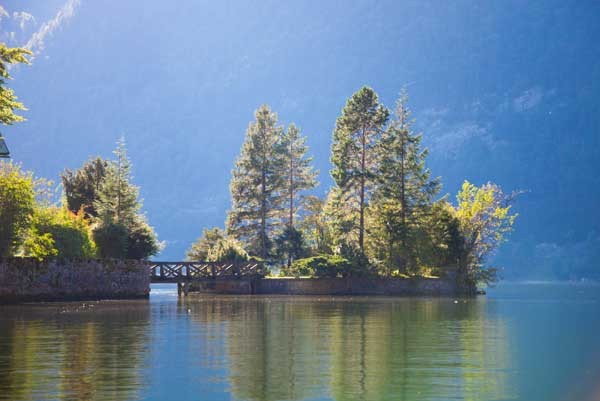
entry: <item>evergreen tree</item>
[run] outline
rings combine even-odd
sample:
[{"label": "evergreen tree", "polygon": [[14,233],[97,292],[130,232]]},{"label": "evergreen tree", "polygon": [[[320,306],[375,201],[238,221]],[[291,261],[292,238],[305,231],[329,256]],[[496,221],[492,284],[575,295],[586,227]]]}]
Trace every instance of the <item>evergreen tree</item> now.
[{"label": "evergreen tree", "polygon": [[289,225],[286,225],[282,232],[275,239],[276,254],[280,258],[287,261],[287,268],[290,269],[292,260],[303,257],[305,253],[305,244],[302,232],[295,228]]},{"label": "evergreen tree", "polygon": [[316,177],[319,173],[314,171],[311,165],[312,157],[307,157],[306,137],[302,137],[298,128],[292,123],[283,134],[280,146],[283,154],[283,189],[282,194],[286,199],[288,204],[287,209],[287,226],[294,228],[294,219],[299,209],[302,200],[300,192],[314,188],[317,184]]},{"label": "evergreen tree", "polygon": [[284,199],[282,193],[284,186],[284,178],[282,174],[282,167],[285,161],[284,156],[281,151],[281,141],[282,129],[277,123],[277,115],[266,105],[262,105],[255,113],[255,121],[251,122],[246,132],[246,137],[240,154],[233,169],[230,187],[232,202],[232,207],[228,214],[227,223],[227,233],[243,243],[251,254],[267,259],[270,255],[273,233],[280,224],[280,218],[284,205]]},{"label": "evergreen tree", "polygon": [[364,251],[365,224],[365,212],[376,176],[378,143],[390,113],[379,101],[377,95],[371,88],[363,87],[353,95],[347,102],[336,122],[333,138],[331,161],[334,167],[331,174],[340,192],[342,202],[352,209],[357,209],[358,219],[358,246],[360,251]]},{"label": "evergreen tree", "polygon": [[282,196],[286,199],[287,205],[286,215],[287,221],[287,226],[282,235],[277,243],[285,246],[288,251],[278,248],[277,253],[281,254],[282,252],[287,254],[287,263],[289,269],[294,254],[299,254],[298,247],[302,245],[301,237],[301,233],[297,231],[294,224],[294,220],[300,207],[302,200],[301,192],[307,190],[314,188],[317,184],[316,180],[317,172],[313,171],[311,164],[313,157],[307,157],[306,137],[302,137],[298,128],[292,123],[282,135],[280,145],[280,149],[283,156],[282,174],[283,178],[283,185]]},{"label": "evergreen tree", "polygon": [[127,156],[125,142],[122,137],[117,143],[117,147],[114,152],[116,160],[108,162],[106,170],[93,205],[98,216],[96,220],[97,224],[94,233],[94,238],[98,246],[98,252],[101,257],[144,259],[159,252],[161,247],[154,231],[147,223],[144,215],[140,213],[141,203],[138,199],[139,189],[131,183],[131,163]]},{"label": "evergreen tree", "polygon": [[124,138],[121,138],[117,143],[117,147],[113,153],[116,157],[116,160],[108,162],[104,177],[97,193],[97,198],[93,204],[100,220],[104,222],[118,223],[127,226],[132,225],[136,216],[142,204],[138,200],[139,189],[131,183],[131,163],[127,156],[126,148]]},{"label": "evergreen tree", "polygon": [[[404,260],[411,267],[416,267],[417,242],[413,239],[419,224],[419,219],[423,219],[432,206],[433,198],[439,191],[440,186],[439,179],[431,179],[430,171],[424,166],[428,150],[420,148],[421,135],[413,133],[410,111],[407,107],[407,96],[404,91],[397,103],[393,119],[383,134],[379,146],[379,156],[378,184],[374,200],[373,212],[376,220],[381,225],[386,237],[388,263],[399,264],[399,258]],[[396,245],[400,246],[400,254],[394,254],[397,250]]]}]

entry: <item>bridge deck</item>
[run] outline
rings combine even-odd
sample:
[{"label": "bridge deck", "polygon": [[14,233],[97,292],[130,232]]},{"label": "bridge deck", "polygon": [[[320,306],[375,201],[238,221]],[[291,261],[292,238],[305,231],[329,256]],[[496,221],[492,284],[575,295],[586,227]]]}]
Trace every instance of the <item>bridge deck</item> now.
[{"label": "bridge deck", "polygon": [[150,272],[151,282],[160,283],[177,283],[204,280],[210,280],[222,278],[263,277],[265,272],[263,264],[256,262],[232,263],[206,262],[155,262],[149,261],[148,265]]}]

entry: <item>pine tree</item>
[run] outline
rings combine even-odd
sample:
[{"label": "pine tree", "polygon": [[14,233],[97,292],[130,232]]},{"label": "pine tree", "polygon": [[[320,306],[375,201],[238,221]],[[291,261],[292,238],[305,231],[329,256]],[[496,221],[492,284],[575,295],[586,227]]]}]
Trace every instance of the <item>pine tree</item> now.
[{"label": "pine tree", "polygon": [[280,150],[283,156],[282,174],[283,178],[283,185],[282,196],[286,199],[287,205],[284,218],[287,219],[286,228],[279,239],[278,244],[286,244],[285,249],[294,249],[294,252],[285,252],[282,250],[278,250],[278,254],[287,253],[287,264],[289,268],[292,262],[293,254],[299,254],[298,248],[302,241],[293,240],[294,246],[289,246],[289,242],[293,239],[300,238],[301,234],[296,229],[294,221],[303,199],[301,192],[314,188],[317,184],[316,177],[318,173],[314,171],[311,165],[312,157],[307,157],[306,137],[302,137],[298,128],[292,123],[282,135],[280,146]]},{"label": "pine tree", "polygon": [[134,223],[136,215],[141,207],[141,202],[138,202],[139,188],[131,183],[131,163],[127,156],[126,147],[124,138],[120,138],[114,153],[116,160],[110,161],[105,172],[105,176],[97,193],[97,198],[94,202],[94,207],[101,221],[119,223],[128,226]]},{"label": "pine tree", "polygon": [[266,104],[255,111],[255,121],[251,122],[246,132],[246,137],[240,154],[233,169],[230,187],[232,202],[232,207],[228,214],[227,223],[227,234],[244,243],[249,252],[266,260],[270,255],[273,233],[280,224],[280,218],[284,204],[284,199],[281,195],[283,189],[284,180],[282,170],[285,160],[280,150],[282,129],[277,123],[277,116]]},{"label": "pine tree", "polygon": [[379,181],[374,200],[373,212],[383,229],[388,247],[388,262],[397,263],[397,259],[394,254],[395,246],[399,245],[404,260],[411,265],[415,264],[413,253],[416,245],[410,241],[419,220],[424,217],[432,205],[434,196],[438,193],[440,188],[439,179],[431,179],[431,173],[425,166],[427,150],[420,147],[421,135],[413,133],[410,111],[407,107],[407,96],[404,91],[397,103],[393,119],[383,134],[379,146],[379,170],[378,177]]},{"label": "pine tree", "polygon": [[292,123],[283,134],[280,147],[283,154],[283,187],[282,195],[287,199],[287,226],[294,228],[294,219],[300,207],[302,199],[301,192],[314,188],[317,184],[316,178],[319,172],[314,171],[311,165],[312,157],[307,157],[306,137],[302,137],[298,128]]},{"label": "pine tree", "polygon": [[155,254],[160,251],[161,247],[153,228],[149,226],[144,215],[140,213],[141,202],[138,198],[139,188],[131,183],[131,163],[127,156],[125,142],[122,137],[117,143],[117,147],[114,153],[117,158],[113,161],[109,161],[105,173],[93,204],[98,216],[95,220],[94,238],[98,246],[99,255],[103,257],[138,259],[143,259]]},{"label": "pine tree", "polygon": [[377,95],[371,88],[363,87],[353,95],[347,102],[336,122],[333,138],[331,162],[334,166],[331,174],[346,205],[357,210],[358,218],[358,248],[364,252],[365,222],[365,212],[376,176],[378,143],[390,113],[379,101]]}]

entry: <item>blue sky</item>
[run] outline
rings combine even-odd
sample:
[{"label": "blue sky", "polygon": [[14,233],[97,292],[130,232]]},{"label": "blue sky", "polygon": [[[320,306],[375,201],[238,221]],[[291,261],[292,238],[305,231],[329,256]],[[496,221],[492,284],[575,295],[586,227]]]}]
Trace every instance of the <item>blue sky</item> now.
[{"label": "blue sky", "polygon": [[444,191],[454,195],[464,178],[480,184],[491,179],[506,188],[531,191],[516,204],[521,215],[514,238],[526,248],[505,253],[513,261],[538,246],[572,247],[600,238],[598,210],[599,102],[600,49],[594,45],[600,38],[600,5],[590,1],[394,1],[198,2],[50,0],[2,2],[1,39],[13,45],[28,45],[36,52],[32,66],[15,68],[12,85],[29,109],[25,123],[3,130],[15,159],[40,176],[56,179],[63,168],[76,168],[93,155],[109,156],[117,137],[125,135],[134,165],[135,181],[141,187],[148,219],[168,245],[161,257],[177,260],[205,226],[222,225],[229,204],[228,177],[254,109],[264,102],[270,104],[285,124],[293,121],[303,129],[320,174],[319,194],[329,189],[329,147],[334,123],[346,99],[364,84],[372,86],[390,108],[402,87],[408,88],[413,115],[431,153],[429,163],[435,175],[443,176]]}]

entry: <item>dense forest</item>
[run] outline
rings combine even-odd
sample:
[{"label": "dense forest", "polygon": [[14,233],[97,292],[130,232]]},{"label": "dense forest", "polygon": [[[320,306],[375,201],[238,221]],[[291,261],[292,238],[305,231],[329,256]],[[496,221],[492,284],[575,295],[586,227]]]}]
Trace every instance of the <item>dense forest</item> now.
[{"label": "dense forest", "polygon": [[349,98],[336,122],[331,150],[331,175],[335,183],[324,200],[309,194],[317,184],[304,136],[293,123],[286,128],[278,124],[277,114],[264,104],[253,113],[255,118],[249,125],[241,151],[233,169],[230,186],[232,205],[223,229],[217,227],[206,230],[186,254],[189,260],[247,260],[251,258],[265,261],[282,275],[315,276],[380,275],[385,276],[442,275],[449,271],[457,272],[470,283],[495,281],[496,269],[484,263],[511,230],[516,217],[510,210],[515,193],[507,194],[491,182],[479,187],[465,181],[454,205],[440,193],[440,179],[432,177],[426,166],[427,150],[421,147],[421,134],[414,132],[406,93],[402,92],[393,112],[381,103],[373,89],[364,86]]}]

